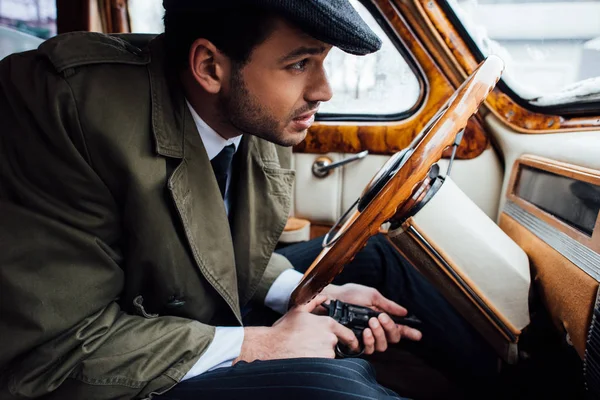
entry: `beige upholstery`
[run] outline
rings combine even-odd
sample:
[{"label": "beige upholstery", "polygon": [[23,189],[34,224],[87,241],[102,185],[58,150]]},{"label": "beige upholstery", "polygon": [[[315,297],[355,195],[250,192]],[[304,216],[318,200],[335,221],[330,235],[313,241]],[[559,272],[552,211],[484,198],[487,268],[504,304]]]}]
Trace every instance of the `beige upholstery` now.
[{"label": "beige upholstery", "polygon": [[529,263],[526,253],[464,194],[451,179],[447,179],[441,189],[427,205],[414,217],[415,225],[431,239],[437,248],[447,255],[453,263],[460,268],[460,273],[477,285],[479,290],[490,304],[494,306],[515,328],[522,329],[529,323],[528,296],[530,281]]},{"label": "beige upholstery", "polygon": [[[510,359],[510,343],[515,343],[522,329],[529,324],[528,298],[530,283],[529,261],[526,253],[462,192],[450,178],[446,179],[440,190],[421,210],[398,229],[389,232],[389,236],[396,245],[441,291],[447,298],[492,344],[504,359]],[[455,277],[445,269],[441,262],[433,261],[433,252],[420,242],[419,236],[426,240],[460,278]],[[501,323],[494,322],[477,303],[476,297],[480,298],[491,312]],[[512,340],[508,335],[502,333],[501,325],[505,326],[516,339]]]},{"label": "beige upholstery", "polygon": [[[360,161],[348,164],[342,168],[334,170],[332,174],[324,178],[315,178],[312,173],[312,164],[321,154],[313,154],[295,153],[293,159],[293,167],[296,171],[296,183],[295,181],[293,216],[308,219],[314,223],[333,224],[345,210],[349,208],[360,195],[367,184],[390,157],[382,155],[370,155]],[[492,219],[496,220],[503,174],[502,166],[498,156],[493,149],[489,148],[476,158],[469,160],[455,160],[453,167],[452,176],[457,185]],[[353,154],[329,153],[324,155],[337,162]],[[447,171],[448,160],[444,159],[439,162],[441,171]]]}]

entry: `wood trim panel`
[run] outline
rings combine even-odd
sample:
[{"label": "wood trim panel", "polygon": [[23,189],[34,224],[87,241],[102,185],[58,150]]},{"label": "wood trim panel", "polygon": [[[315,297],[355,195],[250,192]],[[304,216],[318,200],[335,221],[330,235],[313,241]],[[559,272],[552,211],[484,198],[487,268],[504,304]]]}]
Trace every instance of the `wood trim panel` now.
[{"label": "wood trim panel", "polygon": [[57,0],[57,29],[59,34],[76,31],[100,31],[106,33],[130,33],[130,27],[127,0],[86,0],[82,1],[62,0]]},{"label": "wood trim panel", "polygon": [[[490,95],[486,101],[486,108],[516,131],[522,133],[552,133],[600,129],[600,118],[594,117],[572,117],[537,113],[520,106],[497,87]],[[479,64],[458,31],[452,24],[448,17],[438,2],[427,0],[410,0],[415,3],[412,8],[420,13],[412,15],[413,25],[434,26],[436,34],[431,34],[430,41],[435,39],[437,48],[446,48],[443,52],[438,52],[437,59],[445,53],[445,58],[450,58],[463,78],[469,75]],[[408,9],[407,0],[396,0],[401,8]],[[425,35],[421,31],[421,36]],[[456,76],[452,79],[456,80]]]},{"label": "wood trim panel", "polygon": [[110,14],[112,21],[112,30],[110,33],[131,33],[129,14],[127,0],[111,0],[110,3]]},{"label": "wood trim panel", "polygon": [[[390,0],[373,0],[388,23],[397,34],[398,38],[413,56],[426,82],[422,95],[425,99],[424,104],[413,117],[402,121],[392,122],[349,123],[327,122],[318,123],[309,129],[306,139],[293,150],[297,152],[322,154],[330,152],[356,153],[366,150],[373,154],[389,155],[405,149],[454,92],[455,87],[438,66],[423,45],[417,38],[407,22]],[[489,147],[489,140],[480,121],[474,118],[469,121],[462,143],[457,152],[457,159],[473,159],[482,153]],[[447,151],[444,155],[448,157],[451,152]]]},{"label": "wood trim panel", "polygon": [[331,225],[327,225],[317,224],[311,223],[310,232],[310,239],[314,239],[325,235],[329,232],[332,227]]},{"label": "wood trim panel", "polygon": [[436,28],[426,14],[422,6],[418,1],[407,0],[396,0],[395,3],[397,7],[417,36],[422,42],[437,64],[444,71],[454,87],[458,87],[464,80],[468,76],[441,37]]},{"label": "wood trim panel", "polygon": [[[333,226],[332,225],[322,224],[317,224],[311,223],[310,234],[310,239],[314,239],[318,237],[321,237],[325,235],[330,231]],[[382,234],[386,234],[388,233],[388,229],[385,225],[381,227],[380,226],[379,233]]]},{"label": "wood trim panel", "polygon": [[514,202],[525,210],[536,216],[553,227],[594,251],[600,252],[600,214],[598,215],[593,233],[591,237],[583,233],[539,208],[535,205],[523,199],[516,194],[516,190],[519,184],[518,180],[522,166],[528,166],[559,175],[600,186],[600,171],[595,170],[531,155],[525,155],[518,159],[513,166],[511,175],[506,195],[509,200]]},{"label": "wood trim panel", "polygon": [[104,33],[131,33],[128,9],[127,0],[94,0],[99,2],[102,8],[101,17]]}]

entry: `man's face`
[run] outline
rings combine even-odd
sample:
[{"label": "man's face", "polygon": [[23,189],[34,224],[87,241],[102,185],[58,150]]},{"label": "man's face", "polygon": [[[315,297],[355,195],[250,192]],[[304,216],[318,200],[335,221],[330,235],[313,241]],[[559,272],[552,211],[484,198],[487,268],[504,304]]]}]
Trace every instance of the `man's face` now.
[{"label": "man's face", "polygon": [[321,102],[330,100],[332,95],[323,64],[325,58],[332,47],[305,34],[283,20],[278,20],[271,35],[253,50],[248,63],[241,67],[232,66],[229,83],[220,94],[219,105],[221,117],[240,131],[254,135],[283,146],[290,146],[300,143],[305,137]]}]

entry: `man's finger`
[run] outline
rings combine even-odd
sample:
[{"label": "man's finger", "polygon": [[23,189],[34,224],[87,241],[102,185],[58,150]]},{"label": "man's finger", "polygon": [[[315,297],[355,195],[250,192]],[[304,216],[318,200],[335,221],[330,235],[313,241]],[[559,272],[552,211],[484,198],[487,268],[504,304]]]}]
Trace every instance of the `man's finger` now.
[{"label": "man's finger", "polygon": [[387,348],[387,341],[385,332],[378,319],[376,318],[371,318],[368,323],[373,335],[375,339],[375,350],[379,352],[384,352]]},{"label": "man's finger", "polygon": [[332,325],[333,332],[338,338],[340,342],[346,346],[351,352],[356,353],[360,352],[360,346],[358,340],[355,335],[351,330],[336,322]]},{"label": "man's finger", "polygon": [[391,315],[402,317],[407,315],[408,313],[406,309],[398,304],[386,298],[382,295],[379,292],[375,297],[373,301],[373,305],[381,311],[387,313]]},{"label": "man's finger", "polygon": [[399,327],[387,314],[383,313],[378,316],[379,321],[383,327],[388,343],[398,343],[401,338],[401,333]]},{"label": "man's finger", "polygon": [[372,333],[371,329],[367,328],[363,331],[363,336],[364,354],[369,355],[373,354],[375,350],[375,339]]},{"label": "man's finger", "polygon": [[397,325],[401,334],[402,338],[408,339],[414,341],[420,341],[422,337],[422,333],[418,330],[407,326],[401,325]]},{"label": "man's finger", "polygon": [[316,315],[318,315],[323,316],[328,314],[328,310],[321,304],[314,309],[312,313]]},{"label": "man's finger", "polygon": [[327,300],[327,296],[322,294],[319,294],[307,303],[303,305],[300,305],[294,308],[295,309],[299,311],[307,312],[311,312],[320,305]]}]

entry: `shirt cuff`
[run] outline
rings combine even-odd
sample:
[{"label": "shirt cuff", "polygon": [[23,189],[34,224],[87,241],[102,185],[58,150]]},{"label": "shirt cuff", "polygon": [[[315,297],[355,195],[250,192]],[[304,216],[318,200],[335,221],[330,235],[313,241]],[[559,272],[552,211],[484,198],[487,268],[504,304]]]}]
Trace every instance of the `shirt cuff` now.
[{"label": "shirt cuff", "polygon": [[288,305],[291,294],[302,278],[303,274],[292,269],[287,269],[281,273],[273,283],[266,296],[264,304],[273,310],[282,314],[286,313],[288,309]]},{"label": "shirt cuff", "polygon": [[244,336],[244,327],[216,327],[214,338],[208,348],[205,352],[183,378],[182,381],[198,376],[206,372],[219,368],[231,366],[233,362],[240,354]]}]

